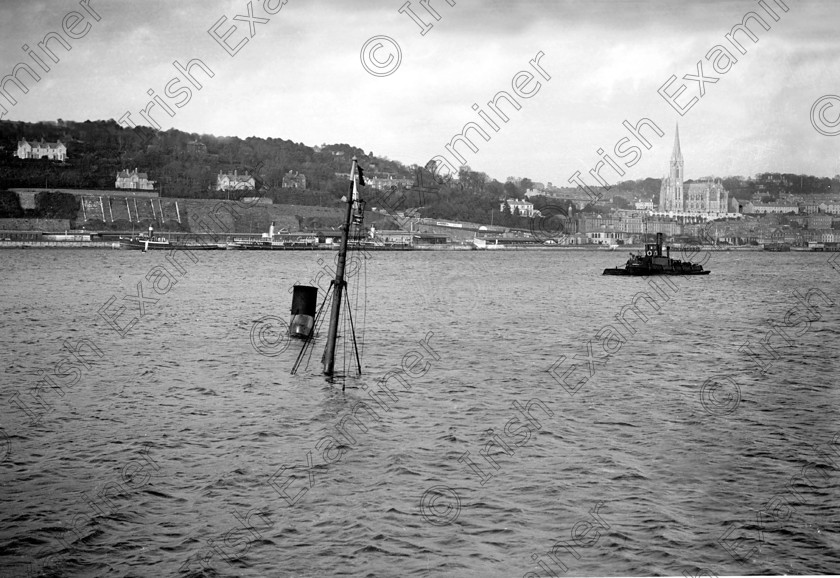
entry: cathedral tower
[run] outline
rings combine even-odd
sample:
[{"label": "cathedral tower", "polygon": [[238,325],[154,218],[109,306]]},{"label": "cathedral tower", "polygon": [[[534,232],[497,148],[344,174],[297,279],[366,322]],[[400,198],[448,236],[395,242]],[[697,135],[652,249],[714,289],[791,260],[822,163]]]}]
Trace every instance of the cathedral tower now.
[{"label": "cathedral tower", "polygon": [[670,169],[668,178],[663,181],[660,194],[660,210],[670,212],[681,212],[685,210],[684,203],[684,162],[681,150],[679,136],[679,129],[677,124],[675,136],[674,146],[670,163]]}]

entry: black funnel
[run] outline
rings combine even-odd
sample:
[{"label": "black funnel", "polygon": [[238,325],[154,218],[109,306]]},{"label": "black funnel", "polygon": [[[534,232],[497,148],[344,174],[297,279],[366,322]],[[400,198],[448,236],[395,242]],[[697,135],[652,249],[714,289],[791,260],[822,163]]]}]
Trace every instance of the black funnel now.
[{"label": "black funnel", "polygon": [[316,313],[318,288],[311,286],[294,285],[293,290],[293,294],[289,332],[292,337],[305,338],[309,338],[313,330]]},{"label": "black funnel", "polygon": [[311,286],[295,285],[293,288],[293,296],[291,310],[292,315],[304,314],[313,317],[316,315],[317,303],[317,298],[318,288]]}]

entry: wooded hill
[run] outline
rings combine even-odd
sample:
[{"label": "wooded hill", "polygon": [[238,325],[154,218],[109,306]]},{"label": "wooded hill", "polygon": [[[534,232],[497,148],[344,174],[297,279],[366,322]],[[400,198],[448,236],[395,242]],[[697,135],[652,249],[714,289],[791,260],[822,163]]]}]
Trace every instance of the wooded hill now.
[{"label": "wooded hill", "polygon": [[[257,174],[263,186],[279,191],[282,187],[282,177],[290,170],[302,173],[307,177],[307,189],[340,195],[345,193],[347,181],[335,175],[349,172],[353,155],[368,172],[385,172],[409,179],[412,170],[398,162],[378,157],[347,144],[325,145],[319,149],[284,139],[223,137],[172,130],[157,132],[145,127],[125,128],[113,120],[76,122],[60,120],[35,123],[0,121],[0,189],[23,187],[96,189],[114,189],[117,171],[138,168],[156,182],[157,191],[163,186],[163,196],[185,198],[227,198],[226,192],[214,191],[219,171]],[[67,161],[63,163],[45,160],[22,160],[15,157],[17,142],[24,138],[30,141],[63,142],[67,147]],[[206,153],[196,151],[187,144],[198,141],[206,147]]]},{"label": "wooded hill", "polygon": [[[222,137],[174,130],[158,132],[143,126],[128,130],[113,120],[76,122],[61,120],[35,123],[0,121],[0,189],[26,187],[112,190],[118,170],[138,168],[156,182],[162,196],[187,199],[226,198],[235,199],[252,193],[215,191],[218,172],[246,171],[256,176],[261,193],[276,203],[329,207],[340,206],[339,198],[346,193],[352,156],[356,156],[367,177],[383,173],[415,182],[412,187],[382,192],[366,190],[367,208],[378,207],[394,213],[415,209],[420,216],[527,228],[528,220],[500,208],[505,199],[522,199],[533,184],[529,178],[508,177],[504,183],[464,165],[454,177],[435,176],[420,165],[406,165],[343,143],[313,147],[278,138]],[[784,193],[804,195],[840,191],[840,180],[801,175],[766,173],[753,180],[735,176],[722,181],[729,194],[743,200],[758,192],[764,201],[774,200]],[[648,178],[618,183],[602,193],[604,202],[581,209],[587,212],[604,212],[612,208],[631,208],[635,199],[653,200],[657,205],[661,180]],[[22,160],[15,157],[18,140],[61,140],[68,148],[68,161]],[[564,187],[553,197],[531,197],[536,209],[559,207],[566,211],[573,199],[580,199],[582,191]],[[305,174],[308,190],[282,188],[282,178],[289,170]],[[11,198],[0,201],[7,213],[16,212]],[[45,214],[58,200],[43,198]]]}]

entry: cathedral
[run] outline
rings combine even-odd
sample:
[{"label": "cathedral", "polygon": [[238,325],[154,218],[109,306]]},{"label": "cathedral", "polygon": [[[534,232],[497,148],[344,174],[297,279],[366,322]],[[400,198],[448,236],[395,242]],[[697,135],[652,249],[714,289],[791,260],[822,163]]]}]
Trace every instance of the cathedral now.
[{"label": "cathedral", "polygon": [[679,130],[677,126],[673,151],[671,156],[669,176],[663,179],[660,192],[659,211],[668,213],[689,214],[727,213],[728,209],[728,193],[719,181],[708,179],[686,185],[684,181],[684,162],[680,147]]}]

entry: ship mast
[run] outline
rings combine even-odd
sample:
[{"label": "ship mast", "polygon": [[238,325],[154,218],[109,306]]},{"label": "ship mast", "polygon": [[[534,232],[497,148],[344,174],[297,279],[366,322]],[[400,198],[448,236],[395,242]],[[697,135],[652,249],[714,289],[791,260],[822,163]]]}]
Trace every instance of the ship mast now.
[{"label": "ship mast", "polygon": [[345,221],[343,225],[335,279],[333,283],[334,291],[327,341],[323,357],[323,373],[327,376],[333,376],[334,372],[336,342],[338,331],[338,325],[340,316],[342,299],[346,285],[344,278],[346,262],[348,242],[354,208],[360,209],[360,201],[357,188],[357,176],[358,170],[357,159],[354,155],[352,162],[350,191],[348,195]]}]

